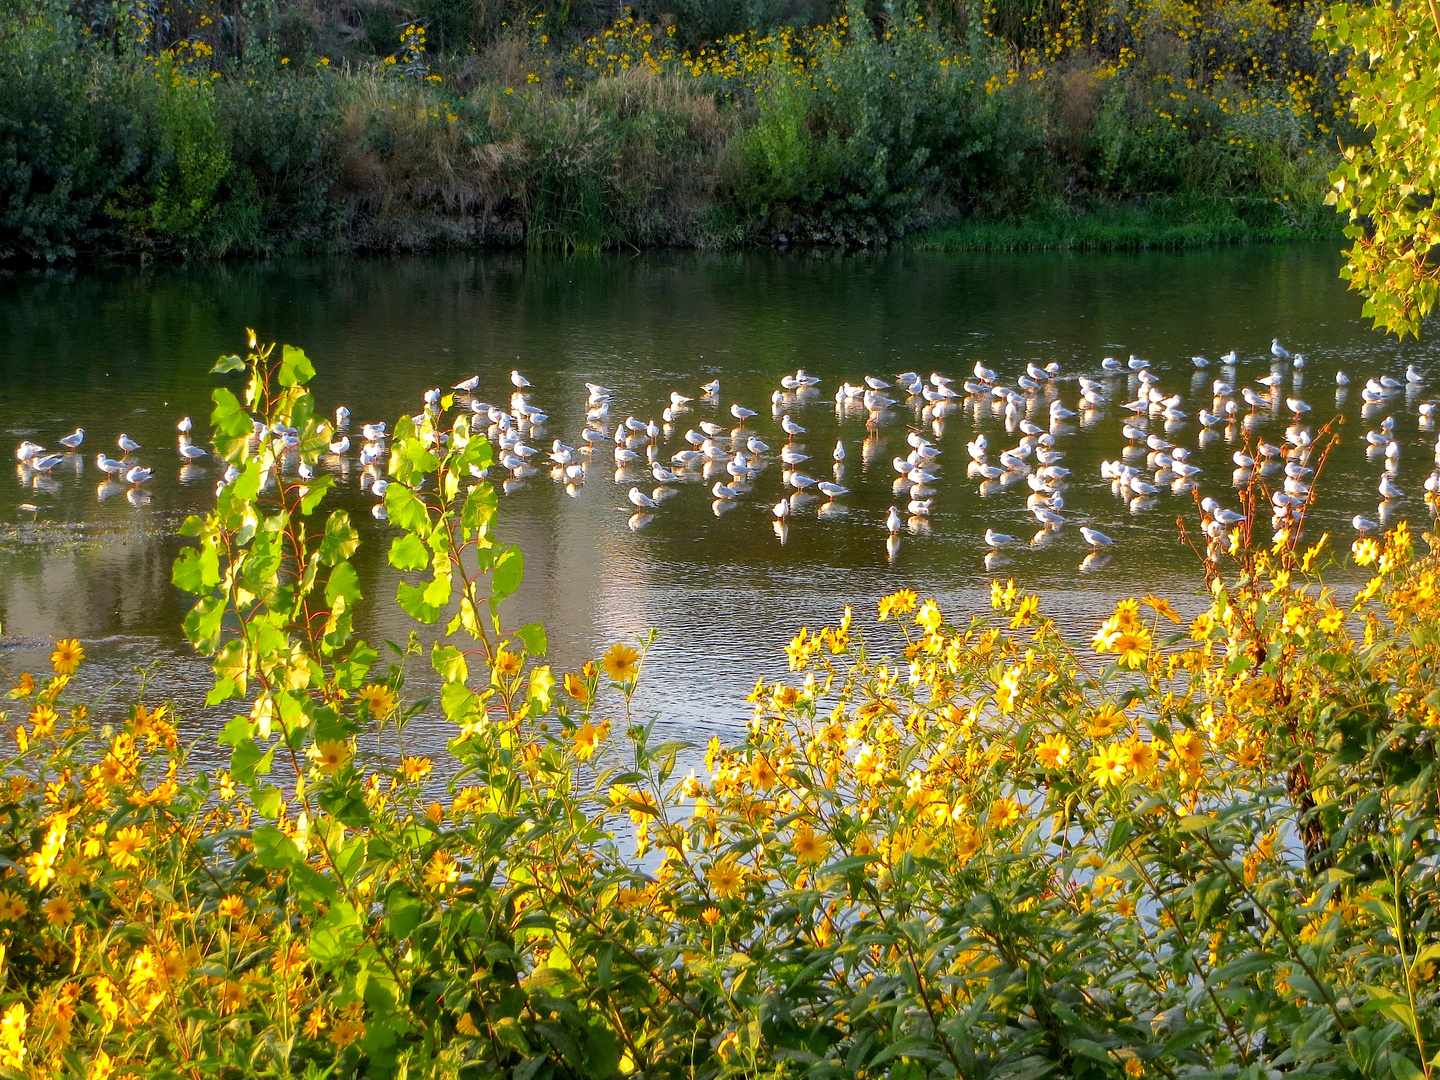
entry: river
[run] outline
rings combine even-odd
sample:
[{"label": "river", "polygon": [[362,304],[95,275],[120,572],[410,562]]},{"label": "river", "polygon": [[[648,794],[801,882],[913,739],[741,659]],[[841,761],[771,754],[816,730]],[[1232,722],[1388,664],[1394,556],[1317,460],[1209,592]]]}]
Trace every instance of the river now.
[{"label": "river", "polygon": [[[1362,433],[1392,414],[1401,454],[1394,516],[1429,520],[1420,484],[1433,466],[1435,436],[1417,410],[1440,391],[1440,356],[1431,339],[1400,344],[1371,330],[1337,274],[1341,257],[1331,245],[1304,245],[1118,255],[959,256],[912,252],[666,253],[577,259],[501,253],[391,260],[310,260],[199,267],[121,268],[0,280],[0,431],[56,449],[58,437],[84,426],[84,452],[39,479],[19,467],[0,483],[0,659],[10,671],[42,668],[56,636],[78,635],[88,650],[83,689],[121,702],[146,672],[152,697],[174,699],[197,739],[224,718],[201,708],[209,672],[178,630],[187,599],[168,583],[182,519],[214,502],[215,466],[180,467],[173,426],[185,414],[204,430],[216,356],[243,350],[245,328],[304,348],[319,370],[313,386],[323,412],[345,403],[359,424],[418,410],[423,390],[479,374],[485,401],[505,401],[512,367],[533,382],[532,402],[550,414],[543,440],[578,441],[590,380],[615,390],[611,419],[658,419],[672,389],[698,398],[660,449],[667,460],[700,419],[726,423],[732,401],[760,413],[750,425],[776,451],[785,440],[769,405],[782,375],[802,368],[823,380],[810,398],[787,400],[814,478],[830,479],[834,443],[846,443],[845,496],[796,511],[782,544],[769,510],[784,491],[777,461],[729,511],[717,514],[707,484],[684,483],[638,531],[606,445],[574,497],[542,472],[501,499],[502,534],[525,549],[527,580],[508,610],[513,622],[543,621],[556,665],[569,669],[617,640],[659,630],[639,704],[669,731],[697,740],[739,729],[754,679],[784,671],[782,648],[798,628],[832,621],[847,601],[867,620],[878,597],[908,584],[958,616],[987,607],[991,580],[1008,576],[1039,592],[1066,632],[1085,638],[1117,598],[1157,590],[1194,609],[1201,577],[1194,553],[1178,541],[1176,516],[1197,522],[1194,493],[1163,487],[1153,499],[1127,503],[1100,474],[1100,461],[1121,456],[1123,408],[1138,386],[1132,373],[1107,382],[1107,404],[1062,426],[1065,526],[1039,539],[1023,482],[990,492],[965,475],[966,442],[983,431],[994,455],[1018,440],[995,411],[957,407],[938,431],[904,400],[868,442],[862,417],[836,412],[837,383],[910,371],[967,377],[980,359],[1011,386],[1027,362],[1059,364],[1060,378],[1036,398],[1042,427],[1049,398],[1077,407],[1077,375],[1100,376],[1102,357],[1143,357],[1189,419],[1154,431],[1190,449],[1200,493],[1235,506],[1231,453],[1259,437],[1279,443],[1290,419],[1284,396],[1308,400],[1312,428],[1342,414],[1343,445],[1329,459],[1309,535],[1328,529],[1348,548],[1352,513],[1376,516],[1382,460],[1367,452]],[[390,527],[374,521],[352,464],[330,504],[349,507],[363,532],[358,563],[367,597],[357,624],[371,641],[403,640],[410,627],[392,603],[397,575],[384,564]],[[883,520],[895,499],[891,461],[918,427],[943,451],[929,526],[905,527],[892,559]],[[1212,406],[1211,379],[1228,378],[1239,389],[1270,372],[1273,337],[1308,358],[1301,372],[1288,367],[1276,406],[1202,440],[1196,411]],[[115,455],[122,430],[143,447],[132,457],[157,471],[133,502],[122,490],[100,500],[94,453]],[[1366,376],[1403,378],[1410,363],[1426,376],[1362,416],[1360,390]],[[1117,542],[1106,558],[1086,560],[1079,524],[1100,528]],[[986,527],[1021,538],[986,566]],[[426,718],[414,730],[432,748],[447,735],[443,720]],[[719,409],[701,405],[698,386],[720,379]],[[1232,375],[1218,361],[1230,348],[1241,357]],[[1351,374],[1349,391],[1337,396],[1336,370]]]}]

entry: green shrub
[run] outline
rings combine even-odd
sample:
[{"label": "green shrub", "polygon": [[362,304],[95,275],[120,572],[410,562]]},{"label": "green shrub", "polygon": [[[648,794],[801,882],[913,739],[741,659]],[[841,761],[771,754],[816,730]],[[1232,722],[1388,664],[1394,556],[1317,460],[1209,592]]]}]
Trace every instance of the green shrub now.
[{"label": "green shrub", "polygon": [[0,29],[0,260],[52,261],[74,257],[78,248],[103,242],[106,230],[101,207],[121,186],[136,181],[145,165],[145,118],[151,98],[144,80],[121,63],[107,63],[72,47],[78,27],[67,13],[47,9],[42,15],[15,19]]}]

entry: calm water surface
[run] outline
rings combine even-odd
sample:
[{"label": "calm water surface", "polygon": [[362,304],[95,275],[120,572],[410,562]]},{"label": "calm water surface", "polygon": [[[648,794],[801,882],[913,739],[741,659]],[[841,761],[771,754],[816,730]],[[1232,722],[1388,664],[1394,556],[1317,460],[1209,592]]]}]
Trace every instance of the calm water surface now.
[{"label": "calm water surface", "polygon": [[[965,474],[965,442],[983,430],[995,455],[1018,440],[990,410],[956,409],[936,436],[943,466],[928,531],[906,531],[893,563],[885,548],[893,459],[922,419],[902,402],[876,437],[832,403],[837,382],[910,370],[965,376],[980,358],[1011,384],[1029,360],[1060,363],[1062,377],[1050,393],[1075,408],[1078,374],[1098,375],[1102,356],[1145,356],[1192,419],[1165,432],[1204,469],[1199,490],[1235,505],[1230,457],[1246,433],[1221,431],[1203,446],[1195,416],[1220,368],[1197,375],[1189,357],[1239,350],[1236,389],[1269,372],[1271,337],[1308,356],[1300,390],[1316,425],[1341,412],[1347,421],[1310,526],[1350,540],[1349,515],[1375,515],[1382,461],[1366,454],[1362,433],[1392,413],[1402,452],[1398,514],[1419,521],[1436,438],[1417,418],[1418,404],[1440,394],[1440,355],[1430,343],[1398,345],[1369,330],[1337,275],[1339,254],[1325,245],[1118,256],[947,256],[901,252],[844,257],[831,254],[654,255],[571,261],[503,254],[392,261],[310,261],[199,269],[131,270],[0,282],[0,433],[52,447],[78,424],[86,428],[85,454],[37,484],[17,469],[0,478],[0,658],[11,670],[42,666],[53,638],[74,633],[87,642],[89,687],[130,686],[147,669],[200,733],[219,719],[199,708],[209,673],[178,632],[186,601],[169,583],[179,521],[212,503],[216,469],[180,466],[173,424],[184,413],[205,425],[215,356],[242,350],[245,328],[305,347],[320,372],[313,386],[323,411],[346,403],[358,424],[418,410],[421,392],[479,374],[484,399],[504,402],[514,366],[534,382],[533,403],[550,412],[545,437],[577,442],[589,380],[615,389],[612,418],[658,419],[670,392],[721,379],[720,409],[693,406],[662,449],[666,459],[701,419],[727,423],[732,401],[760,412],[752,426],[775,449],[784,441],[769,404],[781,376],[801,366],[823,379],[817,395],[786,407],[807,430],[807,474],[827,480],[836,438],[847,443],[846,497],[822,519],[813,502],[794,518],[782,545],[768,511],[784,490],[776,461],[730,512],[715,514],[707,484],[684,484],[638,532],[606,446],[576,498],[542,473],[502,500],[503,531],[526,551],[526,584],[508,610],[515,621],[544,621],[556,663],[574,666],[615,640],[659,628],[642,705],[696,740],[740,725],[748,686],[783,669],[779,650],[799,626],[832,620],[846,601],[869,613],[877,596],[911,584],[956,614],[988,606],[989,581],[1005,575],[1044,592],[1048,609],[1079,635],[1119,597],[1151,589],[1193,599],[1200,579],[1194,556],[1177,541],[1176,516],[1195,521],[1194,495],[1163,490],[1149,508],[1127,506],[1099,475],[1099,461],[1120,456],[1122,409],[1136,383],[1116,378],[1108,405],[1064,428],[1067,526],[1034,547],[1024,482],[985,495]],[[360,629],[372,641],[404,639],[410,628],[392,603],[397,576],[383,562],[390,529],[373,521],[353,463],[332,504],[350,508],[365,541],[358,559],[368,594]],[[142,505],[98,494],[94,452],[112,453],[122,430],[143,446],[135,459],[157,469]],[[1359,389],[1367,375],[1402,377],[1408,362],[1427,373],[1427,385],[1395,393],[1380,411],[1362,418]],[[1091,524],[1117,539],[1112,557],[1085,572],[1079,524]],[[1022,536],[1003,567],[985,567],[985,528]],[[1289,419],[1284,410],[1257,413],[1250,434],[1279,442]],[[1351,373],[1350,394],[1337,401],[1335,369]],[[443,721],[414,728],[430,742],[445,737]]]}]

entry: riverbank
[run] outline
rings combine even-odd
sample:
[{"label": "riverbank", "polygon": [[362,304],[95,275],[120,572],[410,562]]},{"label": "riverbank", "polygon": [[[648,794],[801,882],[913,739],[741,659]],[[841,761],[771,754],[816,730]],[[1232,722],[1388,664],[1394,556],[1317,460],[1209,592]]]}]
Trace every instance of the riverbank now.
[{"label": "riverbank", "polygon": [[1163,199],[1075,211],[1051,208],[1010,220],[971,220],[936,226],[905,238],[904,245],[919,250],[953,252],[1084,251],[1097,252],[1176,249],[1235,244],[1330,240],[1343,241],[1342,224],[1325,206],[1296,208],[1283,201],[1247,200],[1186,201]]},{"label": "riverbank", "polygon": [[1132,25],[1092,40],[1027,51],[997,29],[963,31],[898,9],[881,24],[836,13],[813,25],[750,29],[717,38],[673,20],[632,15],[554,35],[540,17],[441,51],[416,22],[389,43],[297,22],[238,24],[230,17],[92,23],[47,8],[0,25],[0,239],[0,265],[83,263],[106,257],[185,259],[312,253],[398,253],[500,247],[576,251],[783,245],[884,246],[930,228],[915,244],[949,249],[1132,248],[1298,237],[1319,217],[1335,152],[1338,60],[1308,42],[1313,18],[1297,13],[1242,50],[1227,45],[1226,8],[1209,11],[1210,28],[1194,42],[1213,78],[1196,83],[1184,50],[1166,52]]}]

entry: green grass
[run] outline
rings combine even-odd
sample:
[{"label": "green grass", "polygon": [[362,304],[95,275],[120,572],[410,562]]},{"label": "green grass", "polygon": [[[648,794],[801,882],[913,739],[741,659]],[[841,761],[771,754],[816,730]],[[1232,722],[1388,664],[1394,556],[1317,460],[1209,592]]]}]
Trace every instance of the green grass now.
[{"label": "green grass", "polygon": [[1146,203],[1107,205],[1084,211],[1047,209],[1029,217],[1000,220],[970,219],[932,228],[909,237],[906,245],[925,251],[1034,251],[1049,250],[1110,251],[1183,248],[1240,243],[1269,243],[1340,237],[1342,222],[1324,206],[1295,212],[1291,206],[1260,199],[1230,200],[1196,200],[1158,199]]}]

